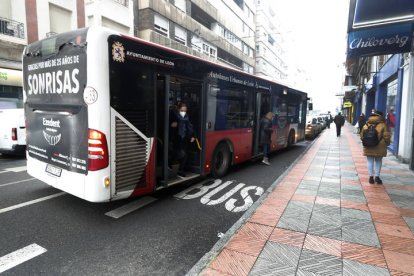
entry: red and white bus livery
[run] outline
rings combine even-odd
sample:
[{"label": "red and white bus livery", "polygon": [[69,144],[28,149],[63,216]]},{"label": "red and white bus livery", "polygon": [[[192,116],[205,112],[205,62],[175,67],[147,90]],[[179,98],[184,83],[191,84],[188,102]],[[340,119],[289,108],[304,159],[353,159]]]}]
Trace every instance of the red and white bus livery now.
[{"label": "red and white bus livery", "polygon": [[[28,45],[23,54],[25,109],[27,128],[27,163],[28,173],[50,185],[91,202],[101,202],[147,194],[166,187],[210,174],[217,178],[223,176],[232,165],[262,156],[259,140],[260,119],[268,111],[274,112],[271,150],[275,151],[289,146],[304,139],[307,95],[284,85],[272,82],[177,51],[136,38],[125,36],[104,28],[91,27],[57,35]],[[170,115],[179,102],[186,103],[196,140],[188,149],[187,174],[183,177],[177,175],[178,166],[171,158]]]}]

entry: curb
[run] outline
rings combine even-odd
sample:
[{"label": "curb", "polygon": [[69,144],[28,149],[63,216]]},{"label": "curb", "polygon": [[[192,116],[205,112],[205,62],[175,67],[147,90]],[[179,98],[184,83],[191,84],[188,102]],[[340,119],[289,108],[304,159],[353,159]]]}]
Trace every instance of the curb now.
[{"label": "curb", "polygon": [[305,151],[300,154],[294,161],[285,171],[285,172],[278,177],[265,192],[233,225],[224,235],[212,248],[212,249],[203,256],[191,269],[185,276],[195,276],[200,274],[215,258],[222,250],[234,235],[248,220],[256,210],[263,202],[267,198],[269,194],[273,192],[278,185],[288,174],[298,162],[300,161],[313,145],[313,144],[321,138],[321,133],[317,138],[312,141]]}]

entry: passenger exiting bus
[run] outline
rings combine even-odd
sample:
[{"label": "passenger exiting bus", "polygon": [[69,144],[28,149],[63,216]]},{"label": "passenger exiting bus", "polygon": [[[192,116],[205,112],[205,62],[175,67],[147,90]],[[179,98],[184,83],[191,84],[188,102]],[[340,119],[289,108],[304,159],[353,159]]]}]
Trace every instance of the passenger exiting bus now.
[{"label": "passenger exiting bus", "polygon": [[263,158],[262,163],[267,164],[265,165],[270,165],[269,158],[268,160],[268,155],[270,151],[271,137],[273,130],[272,125],[273,113],[271,112],[267,112],[265,116],[262,119],[260,123],[260,144],[262,145],[263,151]]},{"label": "passenger exiting bus", "polygon": [[170,121],[171,121],[170,126],[171,127],[170,134],[172,146],[172,161],[179,161],[179,166],[178,175],[183,177],[187,176],[184,171],[187,164],[188,154],[188,145],[190,141],[192,143],[196,140],[193,136],[194,131],[193,126],[187,114],[187,105],[184,103],[179,103],[178,110],[174,110],[171,112]]}]

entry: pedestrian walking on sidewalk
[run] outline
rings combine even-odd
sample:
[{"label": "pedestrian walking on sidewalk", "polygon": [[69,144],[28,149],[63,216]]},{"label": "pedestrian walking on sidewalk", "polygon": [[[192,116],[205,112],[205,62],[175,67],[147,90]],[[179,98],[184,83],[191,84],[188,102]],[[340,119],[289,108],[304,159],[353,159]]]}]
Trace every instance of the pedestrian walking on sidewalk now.
[{"label": "pedestrian walking on sidewalk", "polygon": [[358,133],[360,133],[363,127],[366,123],[366,119],[364,113],[360,113],[362,114],[358,117]]},{"label": "pedestrian walking on sidewalk", "polygon": [[270,165],[269,159],[268,157],[270,150],[271,139],[271,135],[273,131],[272,125],[273,113],[271,112],[267,112],[265,116],[261,119],[260,124],[260,145],[262,146],[263,152],[263,158],[262,163],[267,164],[265,165]]},{"label": "pedestrian walking on sidewalk", "polygon": [[339,137],[341,134],[341,129],[345,122],[345,118],[341,115],[341,112],[340,112],[335,116],[334,121],[334,122],[336,126],[337,137]]},{"label": "pedestrian walking on sidewalk", "polygon": [[383,116],[383,113],[375,110],[369,117],[367,123],[363,127],[360,134],[361,139],[364,145],[363,149],[363,153],[367,158],[369,181],[370,184],[382,184],[382,180],[380,178],[380,173],[382,165],[382,158],[387,156],[387,146],[390,144],[391,136],[390,132]]}]

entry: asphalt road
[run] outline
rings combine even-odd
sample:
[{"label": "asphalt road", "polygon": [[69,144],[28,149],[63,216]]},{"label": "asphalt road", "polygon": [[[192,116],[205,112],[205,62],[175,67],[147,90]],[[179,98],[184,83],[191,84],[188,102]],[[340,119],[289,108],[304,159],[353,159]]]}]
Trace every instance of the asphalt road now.
[{"label": "asphalt road", "polygon": [[[209,251],[220,238],[220,233],[225,233],[245,212],[241,206],[247,206],[258,199],[261,190],[266,190],[311,143],[304,142],[271,156],[271,166],[265,166],[259,162],[249,162],[231,169],[230,173],[221,180],[222,190],[208,197],[209,190],[202,196],[196,197],[199,189],[182,193],[185,190],[198,184],[182,185],[153,195],[157,200],[149,205],[118,219],[105,216],[107,212],[129,203],[129,199],[105,204],[90,203],[59,191],[29,176],[24,169],[25,160],[21,158],[8,158],[0,156],[0,269],[6,255],[17,257],[20,249],[35,244],[46,250],[42,253],[9,269],[4,271],[2,275],[139,275],[182,275],[189,271],[197,261]],[[36,203],[32,201],[40,198],[45,200]],[[33,203],[24,207],[19,204]],[[233,181],[225,187],[226,181]],[[250,203],[248,197],[252,199]]]}]

